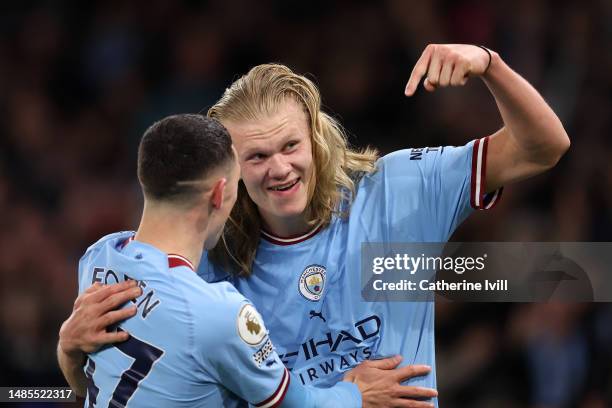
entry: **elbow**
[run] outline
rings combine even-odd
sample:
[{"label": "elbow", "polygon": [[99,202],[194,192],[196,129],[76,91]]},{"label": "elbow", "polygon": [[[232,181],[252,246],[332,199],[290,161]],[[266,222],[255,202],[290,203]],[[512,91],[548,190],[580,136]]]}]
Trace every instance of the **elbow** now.
[{"label": "elbow", "polygon": [[543,164],[546,170],[550,169],[557,165],[557,164],[570,147],[571,143],[569,137],[563,128],[555,139],[555,142],[550,144],[548,147],[546,157],[542,164]]}]

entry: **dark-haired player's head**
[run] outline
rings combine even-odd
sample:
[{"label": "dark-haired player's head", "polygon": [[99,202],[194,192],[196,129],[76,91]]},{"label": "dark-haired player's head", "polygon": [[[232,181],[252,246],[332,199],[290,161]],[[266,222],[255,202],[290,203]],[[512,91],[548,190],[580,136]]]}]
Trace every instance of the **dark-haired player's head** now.
[{"label": "dark-haired player's head", "polygon": [[223,125],[216,120],[197,114],[180,114],[167,117],[155,123],[145,131],[139,146],[138,157],[138,176],[145,199],[145,208],[153,209],[161,208],[187,212],[201,212],[207,231],[206,247],[210,248],[215,245],[236,199],[236,193],[239,176],[239,167],[229,134]]}]

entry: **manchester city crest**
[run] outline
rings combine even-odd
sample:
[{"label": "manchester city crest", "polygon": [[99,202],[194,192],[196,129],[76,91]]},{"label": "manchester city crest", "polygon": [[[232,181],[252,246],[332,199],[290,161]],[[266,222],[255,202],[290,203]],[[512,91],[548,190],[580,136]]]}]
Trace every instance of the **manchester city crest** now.
[{"label": "manchester city crest", "polygon": [[299,292],[307,299],[311,301],[316,301],[320,300],[324,289],[326,277],[326,268],[320,265],[313,264],[308,266],[302,273],[299,280]]}]

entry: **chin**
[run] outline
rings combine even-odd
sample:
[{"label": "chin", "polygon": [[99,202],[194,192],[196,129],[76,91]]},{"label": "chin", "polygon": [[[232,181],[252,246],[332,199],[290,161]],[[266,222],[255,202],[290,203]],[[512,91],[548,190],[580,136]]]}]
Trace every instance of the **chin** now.
[{"label": "chin", "polygon": [[306,209],[306,205],[296,203],[294,204],[290,204],[277,207],[275,212],[277,216],[282,217],[295,217],[303,214]]}]

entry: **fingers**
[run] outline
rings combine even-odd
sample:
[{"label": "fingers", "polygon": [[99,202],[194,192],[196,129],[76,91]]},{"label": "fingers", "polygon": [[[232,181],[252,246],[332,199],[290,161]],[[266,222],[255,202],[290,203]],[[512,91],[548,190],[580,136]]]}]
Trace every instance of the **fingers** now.
[{"label": "fingers", "polygon": [[438,396],[437,390],[431,388],[415,386],[397,386],[399,387],[394,393],[394,395],[403,398],[425,398],[430,399]]},{"label": "fingers", "polygon": [[86,296],[99,290],[102,288],[102,284],[98,282],[96,282],[88,288],[80,295],[76,298],[73,306],[73,310],[75,310],[79,308],[83,302],[83,300]]},{"label": "fingers", "polygon": [[429,83],[435,87],[437,87],[439,83],[441,71],[443,67],[443,59],[439,52],[436,52],[435,48],[431,55],[429,67],[427,73],[427,79]]},{"label": "fingers", "polygon": [[467,71],[466,67],[460,64],[461,65],[456,65],[454,69],[451,77],[450,84],[452,86],[460,86],[465,85],[468,79]]},{"label": "fingers", "polygon": [[431,83],[428,78],[425,78],[424,82],[423,83],[424,88],[428,91],[431,92],[435,91],[437,88],[438,87],[432,84]]},{"label": "fingers", "polygon": [[399,382],[415,377],[427,375],[431,371],[431,367],[424,365],[409,365],[396,369],[394,374]]},{"label": "fingers", "polygon": [[116,293],[132,288],[136,287],[138,285],[138,281],[132,280],[131,279],[115,284],[107,285],[96,291],[89,297],[93,303],[98,303],[104,300],[110,296]]},{"label": "fingers", "polygon": [[102,288],[102,284],[99,282],[95,282],[95,283],[85,290],[84,293],[87,294],[92,293]]},{"label": "fingers", "polygon": [[375,360],[368,360],[363,363],[370,367],[385,370],[391,370],[397,367],[402,360],[402,356],[398,355],[388,358],[381,359]]},{"label": "fingers", "polygon": [[113,310],[124,304],[129,301],[136,298],[142,294],[142,289],[139,287],[132,287],[115,293],[110,296],[101,302],[99,306],[100,310],[100,314]]},{"label": "fingers", "polygon": [[418,85],[425,74],[427,73],[429,65],[429,60],[432,50],[432,46],[428,46],[424,51],[412,70],[410,77],[405,89],[405,96],[412,96],[416,90]]},{"label": "fingers", "polygon": [[473,55],[473,46],[460,45],[454,44],[430,44],[425,49],[423,53],[415,65],[405,89],[406,96],[412,96],[416,90],[420,81],[425,77],[423,85],[426,90],[432,92],[441,87],[465,85],[469,77],[470,73],[480,73],[473,67],[482,65],[480,62],[482,56],[478,55],[479,59],[475,59]]},{"label": "fingers", "polygon": [[443,64],[440,75],[438,84],[440,87],[444,87],[449,86],[451,80],[451,76],[453,73],[454,67],[454,63],[451,59],[451,61],[447,61]]},{"label": "fingers", "polygon": [[128,340],[130,336],[127,332],[120,330],[122,331],[112,332],[106,332],[100,335],[99,341],[100,339],[100,344],[109,344],[122,342]]},{"label": "fingers", "polygon": [[117,323],[135,315],[137,312],[137,307],[135,306],[109,312],[102,316],[101,321],[101,327],[107,327]]},{"label": "fingers", "polygon": [[81,349],[85,352],[90,353],[96,351],[102,346],[127,340],[129,338],[129,334],[122,330],[118,330],[115,332],[107,332],[108,327],[131,317],[137,313],[137,306],[133,306],[127,308],[111,311],[93,320],[90,326],[91,330],[88,335],[84,337]]}]

